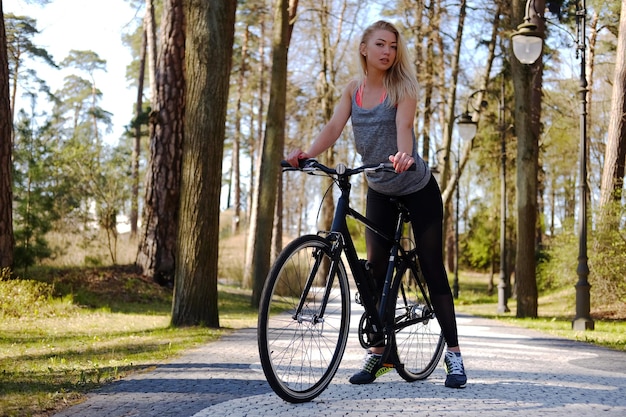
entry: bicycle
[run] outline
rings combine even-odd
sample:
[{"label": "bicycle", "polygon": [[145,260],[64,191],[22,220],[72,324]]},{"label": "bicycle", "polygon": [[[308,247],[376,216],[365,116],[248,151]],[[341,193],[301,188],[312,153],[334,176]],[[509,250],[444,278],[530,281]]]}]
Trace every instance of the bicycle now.
[{"label": "bicycle", "polygon": [[[351,169],[340,164],[334,170],[312,159],[303,161],[298,169],[282,161],[283,171],[298,170],[311,174],[328,175],[339,188],[340,193],[330,231],[300,236],[288,244],[279,255],[270,270],[261,295],[258,322],[258,347],[263,371],[270,386],[279,397],[291,403],[300,403],[313,400],[327,388],[339,367],[348,339],[351,302],[348,271],[343,263],[345,258],[356,287],[355,301],[365,309],[358,326],[359,343],[366,349],[383,337],[385,348],[380,361],[386,366],[394,368],[404,380],[411,382],[427,378],[437,367],[445,346],[443,335],[435,316],[413,242],[402,235],[408,219],[408,211],[398,201],[398,219],[394,236],[385,235],[369,220],[350,206],[351,176],[365,172],[394,171],[390,163],[366,165]],[[348,215],[393,243],[381,300],[377,298],[375,284],[369,275],[367,262],[359,258],[347,226]]]}]

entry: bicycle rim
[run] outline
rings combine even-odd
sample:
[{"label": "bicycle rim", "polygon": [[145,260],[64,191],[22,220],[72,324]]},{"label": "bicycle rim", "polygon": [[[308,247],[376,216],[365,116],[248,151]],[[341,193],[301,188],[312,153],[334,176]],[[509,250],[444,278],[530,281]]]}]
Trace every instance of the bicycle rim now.
[{"label": "bicycle rim", "polygon": [[437,367],[445,346],[443,334],[436,317],[429,307],[412,271],[408,269],[399,285],[396,307],[396,329],[395,336],[398,356],[402,365],[397,369],[400,376],[408,381],[422,380],[430,376]]},{"label": "bicycle rim", "polygon": [[[277,395],[289,402],[296,403],[309,401],[316,397],[328,386],[337,370],[346,346],[349,328],[350,306],[348,282],[344,266],[340,261],[333,277],[328,277],[330,244],[327,240],[315,235],[308,235],[296,239],[284,249],[269,273],[261,298],[258,327],[259,350],[262,367],[268,382]],[[301,311],[298,315],[296,310],[305,291],[307,279],[312,282]],[[327,278],[332,280],[328,301],[323,307],[322,302],[326,288]],[[322,309],[326,309],[321,319],[317,319]]]}]

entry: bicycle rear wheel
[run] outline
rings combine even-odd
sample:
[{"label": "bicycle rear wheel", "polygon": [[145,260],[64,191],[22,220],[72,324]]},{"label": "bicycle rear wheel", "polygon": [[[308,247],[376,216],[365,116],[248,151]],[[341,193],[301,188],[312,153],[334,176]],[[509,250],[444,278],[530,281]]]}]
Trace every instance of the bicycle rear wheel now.
[{"label": "bicycle rear wheel", "polygon": [[261,297],[258,324],[258,344],[261,364],[268,382],[277,395],[288,402],[297,403],[309,401],[318,396],[330,383],[338,368],[346,346],[349,329],[350,301],[348,282],[344,264],[339,260],[333,268],[330,261],[331,244],[328,240],[316,235],[305,235],[291,242],[281,253],[270,271]]},{"label": "bicycle rear wheel", "polygon": [[[423,290],[427,292],[427,288],[422,278],[415,275],[411,269],[407,269],[398,285],[396,308],[395,336],[398,356],[402,366],[398,366],[398,372],[401,377],[410,382],[427,378],[437,367],[445,346],[443,334],[435,315],[426,300]],[[422,288],[418,284],[418,279],[422,279]]]}]

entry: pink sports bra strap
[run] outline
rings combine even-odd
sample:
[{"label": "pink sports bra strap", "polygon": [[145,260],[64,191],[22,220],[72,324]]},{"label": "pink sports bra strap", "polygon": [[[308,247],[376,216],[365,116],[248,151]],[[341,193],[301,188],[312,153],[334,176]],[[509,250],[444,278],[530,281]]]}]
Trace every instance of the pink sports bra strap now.
[{"label": "pink sports bra strap", "polygon": [[[363,82],[359,87],[356,93],[356,102],[359,107],[362,107],[362,97],[365,84],[365,82]],[[379,101],[379,105],[383,103],[387,95],[385,90],[383,90],[380,97]]]}]

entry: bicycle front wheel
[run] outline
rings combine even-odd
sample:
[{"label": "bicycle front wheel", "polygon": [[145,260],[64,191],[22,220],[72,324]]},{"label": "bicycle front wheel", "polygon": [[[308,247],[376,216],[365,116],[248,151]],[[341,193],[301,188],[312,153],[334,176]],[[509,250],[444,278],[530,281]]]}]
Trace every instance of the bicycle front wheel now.
[{"label": "bicycle front wheel", "polygon": [[281,253],[270,271],[261,296],[258,324],[258,344],[261,364],[268,382],[272,388],[282,399],[294,403],[310,401],[319,395],[330,383],[337,370],[346,347],[349,328],[350,300],[347,276],[343,263],[339,259],[333,266],[331,260],[331,242],[316,235],[305,235],[291,242]]},{"label": "bicycle front wheel", "polygon": [[403,278],[399,282],[397,295],[395,333],[398,357],[402,365],[398,367],[398,372],[401,377],[410,382],[427,378],[437,367],[445,346],[443,334],[435,315],[426,299],[425,291],[428,289],[422,279],[422,287],[420,287],[417,280],[422,278],[415,275],[409,268],[404,274]]}]

